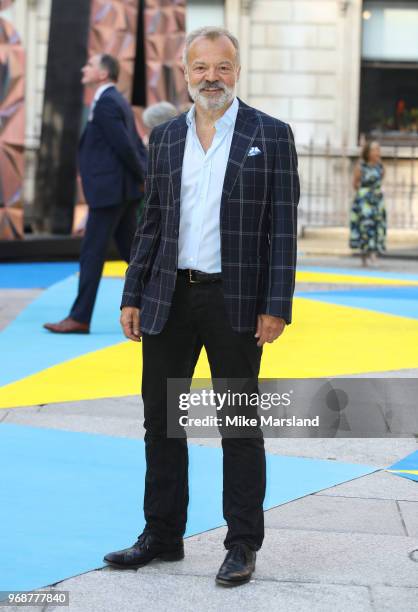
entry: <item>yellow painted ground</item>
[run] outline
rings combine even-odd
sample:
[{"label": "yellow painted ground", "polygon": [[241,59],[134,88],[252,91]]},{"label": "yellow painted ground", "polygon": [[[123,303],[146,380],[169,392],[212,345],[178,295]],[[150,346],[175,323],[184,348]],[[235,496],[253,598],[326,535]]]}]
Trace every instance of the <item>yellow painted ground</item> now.
[{"label": "yellow painted ground", "polygon": [[[305,271],[298,271],[296,274],[296,282],[313,283],[346,284],[366,285],[403,286],[418,286],[418,281],[397,279],[395,278],[367,277],[359,275],[329,273]],[[127,266],[126,262],[116,261],[106,262],[103,273],[104,277],[124,277]]]},{"label": "yellow painted ground", "polygon": [[[265,346],[260,376],[267,378],[290,377],[323,377],[418,367],[418,320],[339,305],[329,304],[303,298],[296,298],[294,306],[294,322],[274,344]],[[142,364],[141,344],[126,341],[52,367],[14,383],[5,386],[0,389],[0,408],[16,407],[30,405],[136,394],[140,392],[140,376]],[[206,354],[202,351],[195,373],[196,378],[210,378]]]},{"label": "yellow painted ground", "polygon": [[103,271],[103,277],[124,277],[127,268],[127,264],[122,261],[109,261],[105,263]]},{"label": "yellow painted ground", "polygon": [[404,473],[418,475],[418,470],[385,470],[387,471],[395,474],[400,473]]},{"label": "yellow painted ground", "polygon": [[346,284],[367,285],[402,286],[418,286],[418,281],[377,277],[348,274],[343,274],[303,271],[296,272],[296,282],[313,283]]}]

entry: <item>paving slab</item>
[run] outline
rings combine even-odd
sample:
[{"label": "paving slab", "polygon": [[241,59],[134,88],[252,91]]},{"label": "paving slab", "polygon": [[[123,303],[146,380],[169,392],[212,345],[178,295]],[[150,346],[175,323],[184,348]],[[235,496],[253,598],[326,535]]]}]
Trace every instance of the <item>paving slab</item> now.
[{"label": "paving slab", "polygon": [[385,471],[379,471],[322,491],[315,494],[315,496],[339,496],[370,499],[380,499],[401,500],[413,502],[418,502],[418,483],[398,476]]},{"label": "paving slab", "polygon": [[[294,529],[331,532],[338,533],[358,533],[383,534],[404,536],[409,534],[405,531],[396,501],[337,497],[331,497],[311,495],[291,502],[265,512],[265,527],[279,529]],[[415,509],[418,516],[418,503]],[[418,535],[418,533],[410,533],[409,535]]]},{"label": "paving slab", "polygon": [[120,398],[109,398],[71,402],[65,402],[38,406],[22,407],[7,410],[7,417],[3,418],[3,422],[39,427],[116,436],[132,438],[143,438],[144,434],[143,423],[143,404],[137,395]]},{"label": "paving slab", "polygon": [[415,438],[338,438],[320,438],[316,439],[304,438],[285,438],[278,439],[267,438],[264,443],[268,452],[301,457],[319,458],[372,465],[384,469],[418,449]]},{"label": "paving slab", "polygon": [[378,612],[418,612],[418,588],[400,588],[379,586],[372,588],[371,595],[374,605],[374,609]]},{"label": "paving slab", "polygon": [[143,417],[143,405],[142,398],[138,395],[128,396],[78,401],[64,402],[48,404],[42,406],[40,412],[51,414],[61,414],[108,417],[131,418],[139,419]]},{"label": "paving slab", "polygon": [[[406,529],[409,535],[413,537],[418,537],[418,502],[406,501],[400,501],[398,502],[401,514],[405,523]],[[415,482],[416,487],[418,488],[418,483]],[[418,585],[418,574],[417,576],[417,587]],[[418,566],[417,568],[417,575],[418,573]]]},{"label": "paving slab", "polygon": [[39,289],[0,289],[0,330],[4,329],[9,323],[15,319],[18,314],[43,291]]},{"label": "paving slab", "polygon": [[[303,254],[303,248],[300,248],[301,252],[298,257],[298,265],[303,266],[325,267],[352,268],[357,268],[364,271],[360,256],[356,254],[346,256],[332,255],[333,254],[325,255]],[[403,257],[397,258],[389,257],[391,258],[383,257],[379,259],[377,265],[366,269],[370,271],[381,271],[402,272],[414,274],[418,274],[418,264],[416,258],[416,252],[413,259],[407,259]]]},{"label": "paving slab", "polygon": [[0,411],[0,423],[5,420],[8,414],[8,410],[4,410]]},{"label": "paving slab", "polygon": [[[61,583],[56,587],[70,590],[70,612],[113,612],[116,608],[128,611],[149,610],[160,612],[223,612],[226,608],[231,612],[240,612],[244,609],[253,612],[263,612],[270,610],[290,612],[369,612],[373,610],[368,589],[364,587],[299,583],[291,583],[255,579],[248,584],[234,589],[223,588],[215,584],[214,577],[187,575],[170,575],[165,572],[166,563],[164,567],[152,569],[146,572],[97,571]],[[62,608],[48,608],[59,612]]]},{"label": "paving slab", "polygon": [[2,422],[35,427],[40,427],[77,432],[81,432],[131,438],[143,438],[144,434],[142,423],[139,419],[97,417],[89,415],[62,414],[15,409],[16,410],[9,410]]},{"label": "paving slab", "polygon": [[[256,579],[345,585],[370,586],[376,584],[391,586],[417,587],[418,582],[418,564],[409,558],[412,551],[418,549],[418,538],[370,534],[359,534],[272,529],[267,528],[265,542],[258,554],[256,575]],[[186,556],[183,561],[170,564],[169,573],[210,576],[214,574],[223,558],[222,542],[226,534],[226,528],[222,527],[186,540]],[[148,566],[140,571],[151,571]]]},{"label": "paving slab", "polygon": [[[28,605],[23,607],[21,606],[5,606],[4,603],[0,603],[0,607],[2,610],[2,612],[22,612],[22,608],[25,612],[43,612],[44,608],[39,606],[30,606]],[[46,610],[50,610],[49,606]],[[64,608],[64,610],[68,610],[68,608]],[[61,612],[62,612],[62,608],[61,607]]]},{"label": "paving slab", "polygon": [[385,379],[390,378],[418,378],[418,368],[404,368],[406,369],[394,370],[389,370],[381,372],[373,372],[344,376],[346,378],[381,378]]},{"label": "paving slab", "polygon": [[418,565],[409,556],[412,550],[418,549],[418,538],[369,534],[349,534],[267,529],[265,546],[259,560],[259,571],[261,576],[268,578],[277,577],[284,579],[311,581],[325,583],[368,585],[379,584],[413,587],[418,585]]}]

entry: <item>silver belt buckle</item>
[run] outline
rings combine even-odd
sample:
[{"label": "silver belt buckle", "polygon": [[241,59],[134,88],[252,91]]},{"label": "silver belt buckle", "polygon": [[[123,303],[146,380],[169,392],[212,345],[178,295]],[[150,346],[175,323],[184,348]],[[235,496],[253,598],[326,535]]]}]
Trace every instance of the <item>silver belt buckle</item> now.
[{"label": "silver belt buckle", "polygon": [[199,282],[200,281],[193,280],[192,277],[192,271],[193,270],[189,269],[189,282],[195,284]]}]

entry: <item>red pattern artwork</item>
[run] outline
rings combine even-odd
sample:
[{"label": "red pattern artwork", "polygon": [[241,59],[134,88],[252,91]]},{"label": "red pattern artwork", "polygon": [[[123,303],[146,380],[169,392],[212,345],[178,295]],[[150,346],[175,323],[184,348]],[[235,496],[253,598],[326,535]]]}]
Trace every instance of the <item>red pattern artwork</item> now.
[{"label": "red pattern artwork", "polygon": [[[147,85],[147,105],[166,100],[178,106],[188,102],[188,94],[183,75],[181,57],[185,36],[185,0],[145,0],[144,26]],[[136,48],[138,13],[138,0],[92,0],[91,27],[88,48],[89,56],[99,53],[109,53],[118,57],[121,64],[121,74],[118,86],[127,99],[131,99]],[[86,105],[91,103],[91,94],[86,93]]]},{"label": "red pattern artwork", "polygon": [[[88,46],[88,55],[92,56],[101,53],[108,53],[118,58],[121,68],[121,72],[118,84],[120,90],[129,100],[131,96],[136,46],[136,39],[138,12],[138,0],[91,0],[91,22]],[[86,90],[85,102],[89,105],[93,95]]]},{"label": "red pattern artwork", "polygon": [[189,101],[188,93],[183,74],[182,63],[182,52],[185,40],[185,20],[186,0],[146,0],[145,7],[145,48],[147,83],[147,105],[166,100],[179,107]]},{"label": "red pattern artwork", "polygon": [[[146,0],[144,15],[144,41],[147,85],[146,99],[147,105],[166,100],[180,107],[189,101],[187,89],[184,79],[181,64],[182,49],[185,41],[185,0]],[[132,96],[136,47],[139,0],[91,0],[91,9],[90,32],[88,44],[88,57],[101,53],[108,53],[117,57],[121,66],[121,72],[117,88],[130,100]],[[143,109],[139,107],[133,107],[139,133],[143,135],[144,131],[141,118]],[[87,87],[84,94],[85,114],[86,119],[93,94]],[[84,202],[80,180],[78,179],[79,203]]]},{"label": "red pattern artwork", "polygon": [[[23,237],[23,227],[22,194],[24,171],[24,132],[25,118],[24,114],[25,66],[25,54],[19,37],[12,24],[0,16],[0,239],[11,239]],[[0,1],[0,10],[5,9],[11,2]]]}]

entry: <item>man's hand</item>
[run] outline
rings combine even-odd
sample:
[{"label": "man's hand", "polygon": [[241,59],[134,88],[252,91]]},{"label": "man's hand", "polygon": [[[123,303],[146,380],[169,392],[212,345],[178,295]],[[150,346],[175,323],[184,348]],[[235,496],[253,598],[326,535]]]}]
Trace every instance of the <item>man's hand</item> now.
[{"label": "man's hand", "polygon": [[256,346],[262,347],[265,342],[272,343],[281,335],[285,327],[286,323],[282,318],[265,314],[262,314],[257,316],[257,329],[255,335],[255,337],[259,339]]},{"label": "man's hand", "polygon": [[141,342],[140,319],[140,309],[133,307],[123,307],[121,312],[120,323],[122,327],[124,335],[129,339],[137,342]]}]

